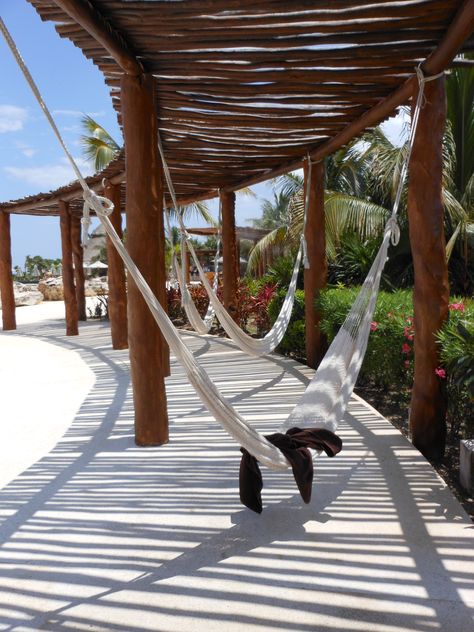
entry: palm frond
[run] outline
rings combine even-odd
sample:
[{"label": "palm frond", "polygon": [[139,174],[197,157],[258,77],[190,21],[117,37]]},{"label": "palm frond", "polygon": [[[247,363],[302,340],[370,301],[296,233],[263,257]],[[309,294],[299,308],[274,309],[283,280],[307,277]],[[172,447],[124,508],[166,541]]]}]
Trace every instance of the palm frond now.
[{"label": "palm frond", "polygon": [[205,221],[208,224],[212,226],[217,226],[217,222],[210,212],[207,206],[204,202],[195,202],[186,206],[180,206],[177,211],[172,207],[169,209],[170,213],[170,217],[176,221],[179,214],[185,223],[192,218]]},{"label": "palm frond", "polygon": [[81,124],[85,132],[80,139],[85,155],[94,165],[95,171],[100,171],[107,166],[111,160],[115,157],[120,150],[120,147],[107,131],[89,115],[84,115],[81,120]]},{"label": "palm frond", "polygon": [[249,187],[244,187],[236,191],[237,194],[242,196],[245,197],[255,198],[257,197],[254,191]]},{"label": "palm frond", "polygon": [[290,198],[304,188],[304,179],[303,175],[299,172],[290,172],[290,173],[282,175],[272,179],[272,183],[277,191],[279,191],[283,195],[288,198]]},{"label": "palm frond", "polygon": [[272,253],[277,248],[280,250],[288,246],[287,233],[287,228],[284,226],[280,226],[266,235],[256,243],[249,255],[249,258],[247,266],[247,273],[251,274],[256,270],[259,263],[263,257]]}]

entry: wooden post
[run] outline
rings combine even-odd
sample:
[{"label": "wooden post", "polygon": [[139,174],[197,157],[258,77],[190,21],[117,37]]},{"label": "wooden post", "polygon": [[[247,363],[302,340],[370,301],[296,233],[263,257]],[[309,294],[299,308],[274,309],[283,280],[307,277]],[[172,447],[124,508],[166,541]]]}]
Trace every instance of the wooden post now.
[{"label": "wooden post", "polygon": [[81,240],[81,218],[76,216],[71,216],[71,243],[74,266],[74,275],[76,296],[79,321],[87,321],[86,309],[85,288],[85,278],[83,264],[83,250]]},{"label": "wooden post", "polygon": [[236,244],[235,215],[235,193],[220,191],[222,215],[222,244],[223,266],[223,293],[224,305],[231,315],[235,317],[236,311],[236,307],[235,303],[238,285],[237,279],[236,268],[237,251]]},{"label": "wooden post", "polygon": [[[127,184],[126,201],[127,223],[127,249],[153,291],[161,299],[164,291],[165,272],[164,241],[161,240],[163,216],[162,166],[159,158],[157,140],[157,117],[155,103],[154,81],[152,75],[122,75],[121,93],[123,128],[126,151],[126,172]],[[167,369],[164,365],[164,341],[158,327],[133,279],[128,277],[128,333],[135,414],[135,439],[137,444],[146,446],[163,444],[168,441],[168,419],[164,379]]]},{"label": "wooden post", "polygon": [[16,330],[15,303],[12,270],[11,241],[10,220],[10,213],[0,212],[0,290],[2,313],[2,318],[3,330]]},{"label": "wooden post", "polygon": [[315,309],[314,304],[320,293],[327,283],[327,271],[324,202],[324,181],[325,171],[323,161],[313,164],[311,170],[311,181],[309,181],[309,166],[305,160],[304,169],[305,195],[309,183],[309,197],[305,233],[307,252],[310,268],[304,270],[305,308],[306,334],[306,349],[307,365],[313,368],[317,368],[327,349],[327,340],[320,330],[321,313]]},{"label": "wooden post", "polygon": [[74,279],[71,231],[71,217],[68,202],[59,200],[62,259],[62,275],[66,322],[66,335],[70,336],[74,335],[78,335],[78,309]]},{"label": "wooden post", "polygon": [[[127,303],[126,284],[125,270],[123,262],[112,243],[109,237],[107,237],[108,283],[108,307],[111,330],[112,345],[114,349],[128,349]],[[122,238],[121,189],[120,184],[113,184],[106,180],[105,184],[104,195],[114,203],[114,209],[109,218],[116,231],[120,238]]]},{"label": "wooden post", "polygon": [[435,334],[448,317],[449,291],[443,220],[442,184],[442,143],[446,112],[445,81],[443,77],[425,84],[425,104],[421,111],[410,164],[408,200],[409,233],[413,259],[415,283],[414,288],[414,351],[415,355],[414,380],[411,403],[410,428],[413,444],[430,460],[440,460],[444,455],[446,428],[446,404],[442,380],[436,375],[435,370],[439,365],[439,356]]}]

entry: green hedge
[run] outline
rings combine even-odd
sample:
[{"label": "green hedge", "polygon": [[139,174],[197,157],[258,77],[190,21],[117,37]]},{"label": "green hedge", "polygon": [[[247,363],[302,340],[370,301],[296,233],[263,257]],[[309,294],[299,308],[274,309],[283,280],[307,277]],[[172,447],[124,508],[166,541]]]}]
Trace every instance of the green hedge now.
[{"label": "green hedge", "polygon": [[[411,290],[400,290],[392,293],[380,291],[378,298],[367,349],[360,375],[360,381],[370,382],[381,389],[389,388],[408,398],[413,380],[413,307]],[[438,378],[445,381],[449,399],[448,420],[452,431],[457,432],[463,427],[465,435],[474,433],[474,301],[452,297],[450,302],[449,319],[438,335],[441,360],[437,370]],[[322,313],[321,328],[331,342],[342,324],[357,295],[359,288],[336,287],[325,290],[317,301],[317,306]],[[301,358],[305,356],[304,338],[305,332],[304,307],[304,291],[297,291],[292,318],[287,333],[278,350]],[[281,289],[269,305],[269,315],[272,323],[276,319],[286,292]]]},{"label": "green hedge", "polygon": [[[291,319],[286,333],[277,350],[284,354],[291,354],[297,358],[304,359],[305,353],[305,307],[304,290],[296,290],[293,310]],[[286,287],[279,290],[269,304],[268,309],[269,318],[272,326],[278,316],[287,292]]]}]

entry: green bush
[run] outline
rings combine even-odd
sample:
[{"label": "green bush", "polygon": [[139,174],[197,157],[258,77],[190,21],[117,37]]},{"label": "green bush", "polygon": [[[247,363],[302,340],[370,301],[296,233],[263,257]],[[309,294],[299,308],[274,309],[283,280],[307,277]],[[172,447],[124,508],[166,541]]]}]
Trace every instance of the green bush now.
[{"label": "green bush", "polygon": [[[413,308],[411,292],[406,290],[400,290],[393,293],[379,292],[378,300],[371,327],[371,333],[360,375],[361,381],[369,381],[381,388],[390,387],[400,391],[410,387],[413,379]],[[317,306],[323,314],[321,328],[330,343],[343,323],[358,294],[359,288],[348,288],[338,287],[325,290],[317,301]]]},{"label": "green bush", "polygon": [[[304,359],[305,353],[305,302],[303,290],[296,290],[292,316],[286,333],[277,350],[280,353],[291,355],[299,359]],[[268,314],[272,326],[278,316],[287,292],[284,287],[278,291],[270,302],[268,308]]]},{"label": "green bush", "polygon": [[440,353],[442,365],[441,369],[445,370],[448,395],[448,404],[447,419],[450,430],[456,438],[460,434],[471,439],[474,435],[474,301],[453,298],[450,304],[450,315],[449,320],[442,328],[438,334],[437,338],[440,345]]}]

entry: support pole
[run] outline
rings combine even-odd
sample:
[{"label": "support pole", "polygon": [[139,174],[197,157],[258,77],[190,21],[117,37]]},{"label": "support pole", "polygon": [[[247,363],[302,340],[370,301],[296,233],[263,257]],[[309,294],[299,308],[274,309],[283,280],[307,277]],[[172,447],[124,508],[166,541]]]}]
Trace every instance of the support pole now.
[{"label": "support pole", "polygon": [[85,278],[83,264],[83,250],[81,240],[81,222],[80,217],[72,216],[71,219],[71,243],[74,266],[74,275],[76,296],[79,321],[87,321],[86,309],[85,288]]},{"label": "support pole", "polygon": [[223,293],[224,305],[231,315],[235,318],[236,310],[236,299],[238,284],[236,271],[237,271],[236,263],[237,257],[235,220],[235,193],[220,191],[222,215],[222,244],[223,266]]},{"label": "support pole", "polygon": [[11,242],[10,217],[10,213],[0,212],[0,291],[2,311],[2,322],[4,331],[16,329],[15,305],[12,269]]},{"label": "support pole", "polygon": [[[161,301],[165,290],[165,265],[163,233],[163,202],[162,167],[158,152],[157,131],[157,119],[153,77],[149,75],[132,76],[123,74],[121,85],[121,94],[123,126],[126,154],[127,191],[126,196],[127,228],[127,249],[153,291]],[[164,360],[164,341],[156,323],[132,278],[128,278],[128,333],[135,414],[135,439],[137,444],[144,446],[159,445],[168,441],[168,421],[166,396],[164,380],[167,370]]]},{"label": "support pole", "polygon": [[434,371],[439,365],[439,356],[435,334],[448,317],[449,291],[443,220],[442,184],[442,144],[446,113],[445,81],[443,77],[426,83],[424,107],[421,111],[410,164],[408,200],[409,233],[413,259],[415,283],[414,288],[414,351],[415,355],[414,380],[411,403],[410,428],[413,444],[429,459],[439,461],[444,455],[446,428],[446,405],[443,384]]},{"label": "support pole", "polygon": [[74,279],[71,231],[71,216],[69,212],[69,206],[67,202],[60,200],[59,204],[62,254],[62,273],[66,323],[66,335],[70,336],[74,335],[78,335],[78,309]]},{"label": "support pole", "polygon": [[[109,237],[107,237],[108,283],[108,308],[111,331],[112,345],[114,349],[128,349],[127,301],[126,286],[126,279],[123,261],[113,245]],[[113,184],[106,180],[105,184],[104,195],[114,203],[114,209],[109,218],[116,231],[121,239],[123,235],[122,228],[121,199],[121,189],[120,184]]]},{"label": "support pole", "polygon": [[308,184],[310,186],[305,234],[308,258],[310,267],[304,270],[306,339],[306,349],[307,365],[316,369],[324,356],[327,349],[327,341],[320,329],[321,314],[314,306],[315,300],[319,297],[320,291],[327,285],[327,271],[324,202],[324,186],[325,170],[323,162],[318,162],[312,165],[311,178],[309,182],[309,166],[305,160],[304,169],[305,195]]}]

